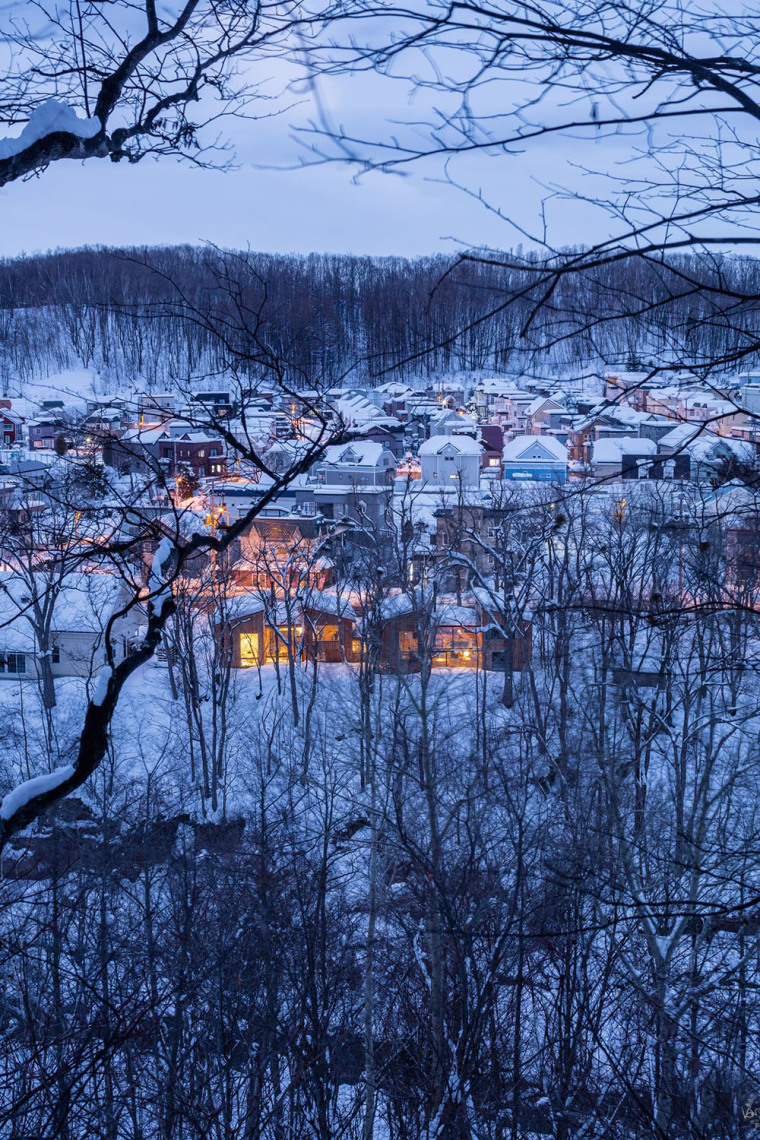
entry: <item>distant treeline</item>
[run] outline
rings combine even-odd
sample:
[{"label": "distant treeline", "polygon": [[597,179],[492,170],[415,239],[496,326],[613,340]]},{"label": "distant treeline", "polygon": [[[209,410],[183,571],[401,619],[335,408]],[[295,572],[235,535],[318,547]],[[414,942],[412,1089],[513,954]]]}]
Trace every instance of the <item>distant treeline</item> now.
[{"label": "distant treeline", "polygon": [[298,384],[409,380],[444,372],[503,372],[529,368],[537,374],[594,369],[605,363],[638,367],[662,360],[699,365],[718,360],[731,368],[736,353],[751,352],[742,365],[752,364],[760,274],[756,260],[684,257],[664,267],[641,257],[563,277],[550,290],[535,255],[507,254],[478,261],[439,256],[413,259],[312,255],[237,254],[187,246],[117,250],[91,248],[2,261],[0,272],[0,376],[4,384],[79,365],[94,366],[115,383],[137,376],[158,385],[173,377],[217,372],[230,364],[230,352],[213,330],[232,328],[235,354],[253,372],[267,359],[277,359],[289,381]]}]

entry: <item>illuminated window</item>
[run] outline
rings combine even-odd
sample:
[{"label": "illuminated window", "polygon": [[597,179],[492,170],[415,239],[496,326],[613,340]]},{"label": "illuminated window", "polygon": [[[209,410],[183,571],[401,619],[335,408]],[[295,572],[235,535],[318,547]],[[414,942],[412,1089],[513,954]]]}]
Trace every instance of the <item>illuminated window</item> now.
[{"label": "illuminated window", "polygon": [[408,654],[416,654],[418,646],[416,633],[402,630],[399,634],[399,649],[401,653]]},{"label": "illuminated window", "polygon": [[338,642],[338,625],[327,625],[317,629],[317,639],[322,642]]},{"label": "illuminated window", "polygon": [[437,630],[435,638],[435,651],[456,650],[471,650],[477,647],[477,638],[471,631],[458,627],[442,627]]},{"label": "illuminated window", "polygon": [[245,668],[257,665],[259,661],[260,646],[259,633],[240,633],[239,638],[240,661],[241,667]]}]

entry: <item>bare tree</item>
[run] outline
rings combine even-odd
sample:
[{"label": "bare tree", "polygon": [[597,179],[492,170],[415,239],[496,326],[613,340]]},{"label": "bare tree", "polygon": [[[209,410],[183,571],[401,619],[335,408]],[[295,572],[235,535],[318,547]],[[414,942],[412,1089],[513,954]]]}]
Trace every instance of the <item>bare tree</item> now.
[{"label": "bare tree", "polygon": [[[53,804],[83,784],[96,771],[107,752],[110,725],[123,688],[134,672],[152,657],[176,608],[173,588],[188,567],[199,558],[220,559],[234,545],[258,513],[266,508],[296,476],[308,470],[329,444],[345,436],[341,423],[327,404],[312,407],[311,434],[298,458],[284,471],[273,472],[246,433],[236,435],[217,413],[200,409],[189,421],[219,434],[233,456],[237,456],[268,477],[268,487],[257,503],[226,528],[202,527],[187,532],[185,511],[172,499],[160,460],[144,458],[147,482],[165,496],[166,516],[157,522],[154,510],[141,512],[139,503],[125,504],[119,515],[143,518],[142,533],[137,537],[112,528],[94,539],[87,556],[109,564],[130,586],[127,598],[110,617],[104,629],[105,664],[87,706],[81,733],[71,749],[72,762],[36,777],[7,794],[0,809],[0,845]],[[241,280],[235,285],[227,278],[232,295],[231,310],[217,330],[232,367],[239,368],[246,364],[255,373],[237,381],[233,399],[242,422],[263,378],[288,392],[277,357],[262,339],[256,312],[248,308],[242,283],[245,261],[240,259]],[[141,636],[120,656],[113,631],[124,618],[144,610],[146,619]],[[147,537],[152,535],[154,547],[146,590],[134,574],[135,554]],[[200,313],[180,298],[177,308],[188,321],[200,321],[217,329],[208,313]]]},{"label": "bare tree", "polygon": [[136,162],[146,155],[177,155],[201,165],[220,161],[220,149],[204,130],[221,117],[263,114],[263,100],[274,98],[271,88],[265,91],[256,64],[272,73],[275,58],[287,53],[296,34],[305,40],[315,31],[317,18],[294,0],[284,4],[249,4],[244,1],[192,0],[165,8],[149,0],[121,0],[105,9],[100,3],[77,0],[56,5],[43,2],[5,11],[2,32],[9,64],[0,83],[0,118],[10,127],[24,125],[20,134],[0,141],[0,185],[41,172],[51,163],[62,159],[106,158]]},{"label": "bare tree", "polygon": [[[724,368],[757,352],[758,344],[753,328],[758,293],[726,251],[754,251],[759,239],[755,220],[759,172],[752,143],[759,115],[756,17],[723,0],[700,12],[679,3],[576,2],[472,3],[379,6],[368,0],[351,13],[360,27],[358,55],[363,65],[389,76],[386,81],[413,85],[424,108],[411,123],[395,125],[390,138],[314,125],[316,157],[398,172],[421,160],[458,161],[447,177],[505,222],[505,248],[526,240],[535,252],[518,257],[480,249],[465,254],[451,273],[466,283],[465,263],[488,265],[518,274],[521,280],[499,297],[486,300],[477,316],[445,339],[456,338],[514,308],[520,313],[521,339],[527,349],[573,341],[593,348],[611,325],[623,332],[632,315],[654,336],[638,338],[637,350],[665,356],[664,367]],[[591,195],[571,188],[537,190],[534,224],[513,217],[509,201],[485,200],[480,187],[468,181],[466,156],[481,153],[504,165],[536,144],[582,148],[589,143],[586,168],[598,175]],[[582,199],[602,212],[607,237],[582,248],[571,241],[560,217],[551,225],[551,199]],[[594,159],[611,140],[628,161],[623,179]],[[686,320],[670,323],[663,339],[655,339],[654,328],[665,312],[679,310]],[[334,71],[357,66],[354,56],[325,62]],[[565,285],[571,279],[582,282],[584,303]],[[718,352],[707,328],[722,333],[722,348]],[[625,265],[624,282],[610,280]],[[392,12],[393,32],[382,20]]]}]

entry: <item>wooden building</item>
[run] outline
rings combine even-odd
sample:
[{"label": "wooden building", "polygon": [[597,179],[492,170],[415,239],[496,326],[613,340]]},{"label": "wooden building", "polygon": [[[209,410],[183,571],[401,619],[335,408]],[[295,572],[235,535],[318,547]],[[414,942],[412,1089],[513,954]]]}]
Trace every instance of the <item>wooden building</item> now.
[{"label": "wooden building", "polygon": [[226,600],[222,611],[218,611],[215,618],[216,637],[225,639],[228,644],[233,668],[245,668],[286,661],[291,657],[306,661],[315,659],[327,663],[353,662],[358,660],[358,648],[355,638],[357,617],[349,603],[332,595],[306,591],[302,597],[276,599],[274,604],[254,593],[236,595]]},{"label": "wooden building", "polygon": [[389,599],[380,635],[380,667],[389,671],[405,673],[420,671],[425,654],[429,656],[432,668],[457,668],[502,671],[511,666],[513,671],[522,671],[530,658],[532,647],[530,622],[526,619],[520,622],[518,632],[510,637],[477,601],[474,606],[445,605],[426,612],[414,611],[411,599],[399,595]]}]

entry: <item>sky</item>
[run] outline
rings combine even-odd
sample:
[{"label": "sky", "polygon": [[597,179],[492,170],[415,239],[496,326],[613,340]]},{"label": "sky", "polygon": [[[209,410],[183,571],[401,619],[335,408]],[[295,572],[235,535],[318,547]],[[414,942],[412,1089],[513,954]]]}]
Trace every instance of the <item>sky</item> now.
[{"label": "sky", "polygon": [[[90,244],[130,245],[211,242],[222,246],[274,252],[349,252],[361,254],[411,256],[460,248],[469,243],[511,248],[522,236],[464,193],[419,170],[404,177],[374,172],[354,182],[351,170],[342,164],[295,170],[261,170],[248,161],[232,172],[199,170],[171,159],[151,160],[132,166],[96,161],[59,163],[36,179],[0,190],[0,254],[5,256]],[[549,158],[543,171],[540,164],[513,163],[506,197],[497,186],[493,195],[529,222],[544,193],[538,180],[556,175],[556,159]],[[493,182],[486,158],[471,173],[470,186]]]},{"label": "sky", "polygon": [[[0,189],[0,257],[89,245],[131,246],[210,242],[223,247],[287,253],[321,252],[411,256],[486,247],[499,250],[538,247],[543,235],[554,249],[601,241],[651,221],[650,206],[664,219],[696,200],[713,200],[716,177],[738,184],[747,179],[747,155],[754,155],[754,120],[730,122],[736,141],[714,112],[716,95],[700,95],[701,118],[660,120],[648,130],[640,117],[676,103],[676,79],[631,85],[629,74],[603,61],[594,72],[550,82],[541,58],[530,67],[519,53],[497,69],[482,68],[472,43],[447,40],[433,49],[391,53],[384,76],[371,69],[340,75],[337,65],[316,79],[305,79],[306,47],[289,33],[275,51],[242,66],[242,81],[251,81],[259,93],[250,106],[260,119],[227,118],[220,123],[235,161],[233,170],[202,169],[174,158],[146,158],[135,165],[92,159],[87,162],[58,161],[41,175]],[[456,156],[445,169],[439,159],[403,166],[404,176],[373,171],[357,176],[358,166],[314,161],[315,136],[306,129],[316,120],[328,130],[344,129],[353,138],[430,143],[430,123],[440,111],[448,131],[458,129],[464,80],[470,77],[466,104],[475,111],[465,130],[467,139],[481,140],[485,131],[552,129],[568,120],[588,124],[580,129],[547,134],[508,154],[481,151]],[[66,98],[71,112],[82,117],[84,96],[75,79]],[[10,43],[0,34],[0,70],[14,67]],[[620,115],[633,120],[607,132],[593,122]],[[386,45],[398,29],[379,21],[372,30]],[[43,58],[49,28],[27,41]],[[11,145],[21,126],[0,134],[0,150]],[[124,20],[138,19],[138,6],[121,5]],[[712,135],[720,139],[720,151],[707,152],[704,143]],[[614,215],[615,198],[628,211],[627,221]],[[754,224],[754,201],[749,215],[731,223]],[[740,231],[725,227],[715,232],[722,239]],[[647,199],[648,181],[660,187]],[[57,80],[50,93],[62,99]]]},{"label": "sky", "polygon": [[[58,161],[36,178],[0,188],[0,257],[87,245],[146,245],[213,242],[219,246],[273,252],[320,252],[413,256],[487,246],[497,249],[535,246],[547,219],[549,242],[557,247],[607,240],[615,226],[605,201],[646,174],[650,160],[635,153],[639,139],[629,130],[604,137],[592,127],[575,132],[550,134],[509,155],[479,151],[452,159],[447,169],[436,159],[403,167],[404,176],[373,171],[357,177],[357,166],[313,161],[314,136],[304,129],[317,118],[327,128],[343,127],[353,137],[428,142],[436,110],[456,116],[463,75],[479,65],[470,53],[443,48],[432,65],[427,57],[401,57],[402,72],[389,79],[370,70],[352,75],[322,75],[316,82],[304,83],[300,52],[289,49],[266,62],[262,84],[267,100],[252,105],[266,112],[259,120],[227,119],[222,124],[234,156],[233,170],[201,169],[173,158],[146,158],[134,165],[106,160]],[[470,95],[481,125],[537,100],[529,112],[542,127],[558,120],[586,120],[602,104],[600,90],[545,83],[543,75],[517,70],[490,77]],[[431,93],[438,67],[453,84],[454,91]],[[637,89],[636,115],[655,94]],[[660,129],[658,157],[667,152],[668,140]],[[618,114],[618,103],[611,99],[607,110]]]},{"label": "sky", "polygon": [[[203,170],[171,158],[147,158],[135,165],[100,160],[56,162],[39,177],[0,189],[0,255],[7,256],[85,245],[141,245],[212,242],[221,246],[273,252],[326,252],[413,256],[485,245],[505,249],[524,241],[524,236],[471,196],[480,192],[525,227],[534,228],[548,184],[583,185],[583,178],[572,165],[579,157],[578,144],[558,137],[519,155],[500,157],[478,154],[451,167],[454,178],[468,187],[469,195],[445,182],[442,164],[429,162],[407,168],[404,176],[374,172],[356,178],[356,168],[336,163],[314,165],[304,127],[315,116],[313,91],[296,87],[294,105],[276,117],[252,122],[228,120],[225,127],[235,155],[235,170]],[[409,82],[367,74],[320,82],[318,100],[330,124],[338,123],[363,136],[386,137],[400,122],[423,118],[430,112],[429,97]],[[560,241],[591,240],[603,232],[590,212],[566,202],[555,208]],[[590,164],[607,163],[610,156],[587,142]]]}]

